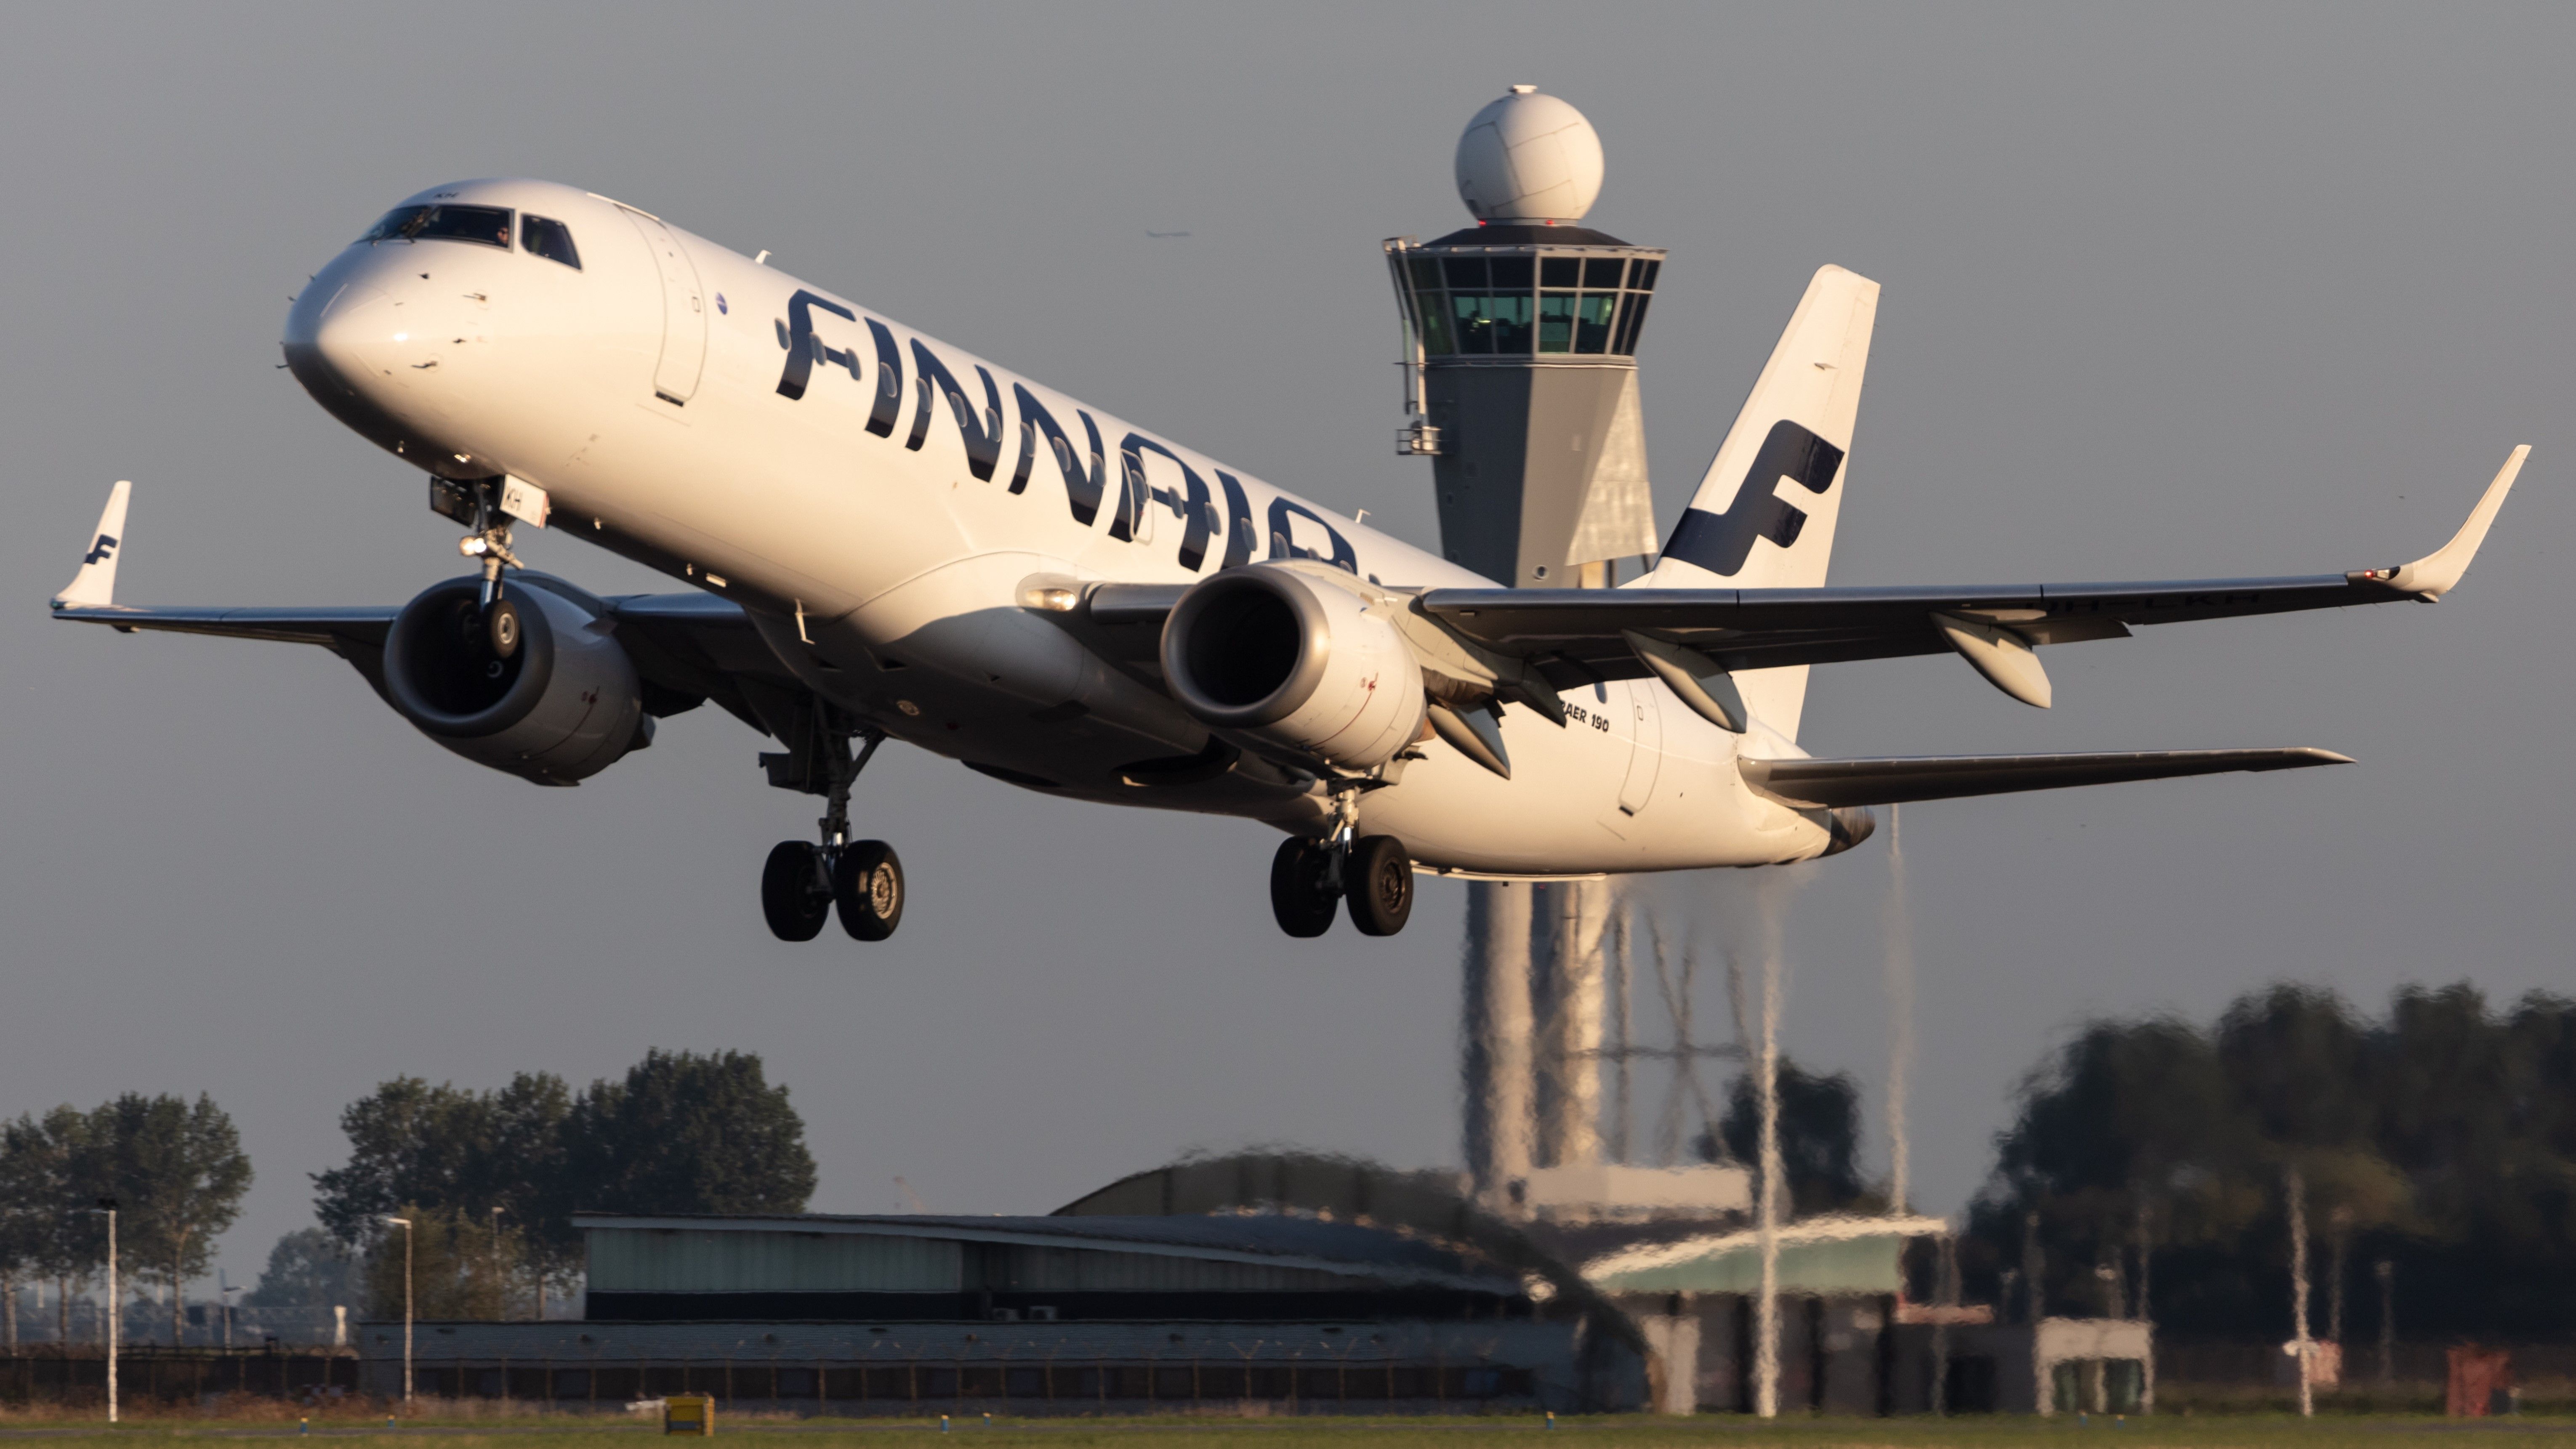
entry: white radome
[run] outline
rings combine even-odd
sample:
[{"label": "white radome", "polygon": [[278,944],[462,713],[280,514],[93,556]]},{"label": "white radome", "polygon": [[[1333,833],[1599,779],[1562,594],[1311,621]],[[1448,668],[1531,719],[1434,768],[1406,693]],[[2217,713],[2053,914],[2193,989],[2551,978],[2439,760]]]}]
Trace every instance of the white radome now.
[{"label": "white radome", "polygon": [[1462,136],[1456,155],[1456,181],[1462,201],[1481,222],[1529,224],[1580,220],[1597,199],[1604,176],[1604,156],[1598,135],[1585,117],[1569,103],[1525,85],[1514,85],[1510,93],[1478,111]]}]

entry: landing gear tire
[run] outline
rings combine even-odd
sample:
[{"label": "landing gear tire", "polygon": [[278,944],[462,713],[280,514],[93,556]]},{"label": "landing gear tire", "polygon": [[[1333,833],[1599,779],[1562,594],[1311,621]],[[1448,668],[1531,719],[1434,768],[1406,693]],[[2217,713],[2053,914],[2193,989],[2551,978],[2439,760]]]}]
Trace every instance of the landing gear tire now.
[{"label": "landing gear tire", "polygon": [[1354,843],[1344,869],[1349,913],[1354,926],[1365,935],[1384,937],[1399,933],[1408,920],[1414,896],[1413,865],[1401,842],[1391,835],[1364,836]]},{"label": "landing gear tire", "polygon": [[830,913],[833,898],[824,889],[820,849],[803,841],[785,841],[775,846],[768,856],[762,875],[761,894],[764,917],[773,934],[783,941],[804,942],[816,938]]},{"label": "landing gear tire", "polygon": [[1329,849],[1293,837],[1282,842],[1274,857],[1269,884],[1275,918],[1283,932],[1293,938],[1314,938],[1327,932],[1336,914],[1336,893],[1329,884]]},{"label": "landing gear tire", "polygon": [[514,601],[504,598],[493,602],[484,617],[485,641],[495,659],[506,660],[514,657],[521,644],[523,636],[523,623]]},{"label": "landing gear tire", "polygon": [[899,858],[890,846],[879,840],[861,840],[845,846],[834,860],[831,873],[832,897],[844,928],[853,939],[872,942],[888,939],[900,924],[905,904],[905,882]]}]

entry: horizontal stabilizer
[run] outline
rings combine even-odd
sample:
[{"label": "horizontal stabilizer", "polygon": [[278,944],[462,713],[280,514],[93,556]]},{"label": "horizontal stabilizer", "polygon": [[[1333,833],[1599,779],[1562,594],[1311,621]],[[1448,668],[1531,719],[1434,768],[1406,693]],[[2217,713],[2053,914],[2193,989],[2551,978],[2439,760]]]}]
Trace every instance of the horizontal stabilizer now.
[{"label": "horizontal stabilizer", "polygon": [[2258,772],[2353,762],[2349,757],[2319,748],[2288,748],[2117,753],[1821,759],[1743,760],[1740,766],[1748,783],[1794,804],[1822,807],[1879,805],[2231,772]]}]

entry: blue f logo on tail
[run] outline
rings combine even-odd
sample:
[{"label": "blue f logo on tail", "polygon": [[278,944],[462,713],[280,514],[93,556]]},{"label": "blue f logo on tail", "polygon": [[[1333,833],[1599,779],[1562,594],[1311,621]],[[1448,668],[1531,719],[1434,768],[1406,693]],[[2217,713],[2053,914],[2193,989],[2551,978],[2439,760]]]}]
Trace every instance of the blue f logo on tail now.
[{"label": "blue f logo on tail", "polygon": [[1757,538],[1767,538],[1782,549],[1794,546],[1808,515],[1773,493],[1779,479],[1786,477],[1818,496],[1829,491],[1842,463],[1844,452],[1794,421],[1783,420],[1773,425],[1726,513],[1719,514],[1692,507],[1685,512],[1665,550],[1664,557],[1681,559],[1725,577],[1741,571]]},{"label": "blue f logo on tail", "polygon": [[84,557],[84,564],[96,564],[111,558],[120,541],[116,537],[102,533],[97,536],[93,548]]}]

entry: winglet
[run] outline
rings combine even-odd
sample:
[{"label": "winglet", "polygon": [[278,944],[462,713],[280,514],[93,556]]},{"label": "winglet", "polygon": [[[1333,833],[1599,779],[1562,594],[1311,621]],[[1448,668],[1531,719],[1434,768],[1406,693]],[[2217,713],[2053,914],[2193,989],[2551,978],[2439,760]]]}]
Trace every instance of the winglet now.
[{"label": "winglet", "polygon": [[118,558],[124,536],[131,482],[119,480],[114,485],[81,566],[71,583],[51,603],[56,610],[112,606]]},{"label": "winglet", "polygon": [[2441,550],[2391,571],[2387,580],[2393,588],[2435,601],[2460,582],[2482,543],[2531,449],[2529,445],[2516,446],[2460,530]]}]

